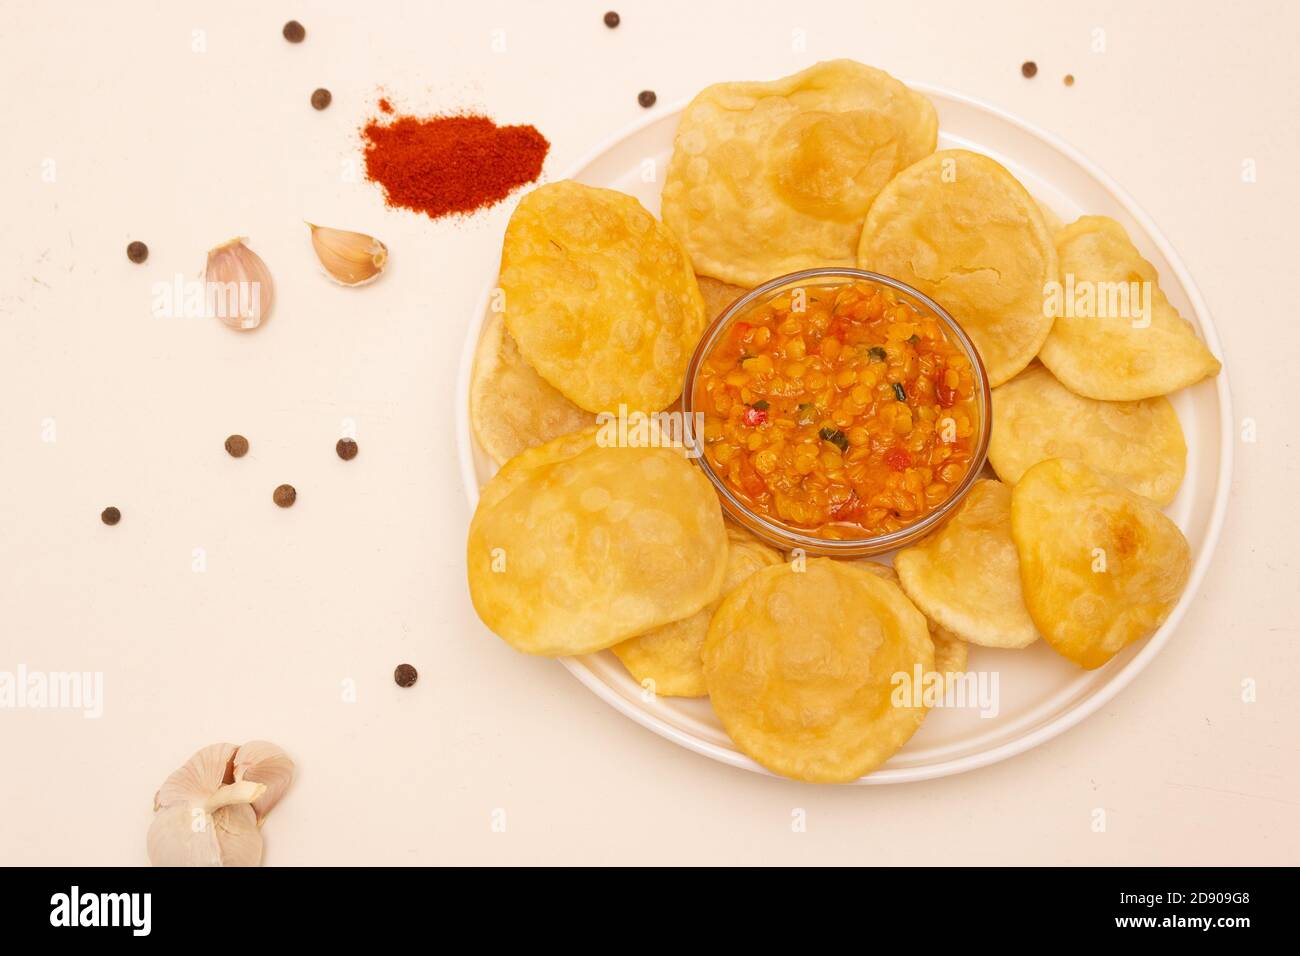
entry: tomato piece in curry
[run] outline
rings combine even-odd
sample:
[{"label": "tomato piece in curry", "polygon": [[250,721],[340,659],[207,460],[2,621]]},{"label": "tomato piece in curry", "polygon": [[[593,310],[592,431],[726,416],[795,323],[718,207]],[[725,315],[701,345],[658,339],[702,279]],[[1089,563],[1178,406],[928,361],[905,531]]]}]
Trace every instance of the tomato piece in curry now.
[{"label": "tomato piece in curry", "polygon": [[702,362],[696,381],[693,408],[704,415],[704,455],[716,474],[749,508],[783,526],[820,537],[842,539],[874,537],[907,527],[942,505],[966,476],[972,461],[979,428],[975,373],[965,353],[951,340],[942,321],[888,295],[882,288],[865,282],[835,287],[806,286],[789,290],[737,317]]}]

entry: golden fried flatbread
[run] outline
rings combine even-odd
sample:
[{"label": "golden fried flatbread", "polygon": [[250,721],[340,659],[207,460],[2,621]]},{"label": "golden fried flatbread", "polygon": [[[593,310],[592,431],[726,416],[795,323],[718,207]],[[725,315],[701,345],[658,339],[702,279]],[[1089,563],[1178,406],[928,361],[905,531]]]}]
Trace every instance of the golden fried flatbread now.
[{"label": "golden fried flatbread", "polygon": [[935,149],[938,116],[928,100],[882,71],[845,59],[819,63],[799,73],[771,82],[728,82],[706,88],[687,107],[677,131],[662,196],[663,221],[681,237],[699,273],[749,288],[780,275],[817,266],[852,266],[863,220],[874,197],[897,172]]},{"label": "golden fried flatbread", "polygon": [[986,156],[963,150],[946,150],[934,154],[907,168],[891,181],[872,204],[862,234],[858,258],[861,268],[898,278],[939,302],[975,342],[993,387],[1009,380],[1028,365],[1044,342],[1053,324],[1044,307],[1044,287],[1057,278],[1057,253],[1037,202],[1003,166]]},{"label": "golden fried flatbread", "polygon": [[1191,549],[1178,527],[1150,501],[1075,460],[1053,459],[1034,465],[1021,478],[1012,492],[1011,527],[1019,557],[1025,603],[1041,635],[1058,653],[1087,669],[1100,667],[1127,645],[1153,634],[1172,611],[1188,579]]},{"label": "golden fried flatbread", "polygon": [[1059,316],[1039,355],[1043,363],[1070,391],[1096,400],[1135,401],[1172,392],[1217,374],[1221,366],[1190,325],[1176,310],[1160,288],[1157,270],[1136,249],[1123,227],[1112,218],[1085,215],[1056,234],[1061,274],[1060,300],[1052,303]]},{"label": "golden fried flatbread", "polygon": [[705,323],[704,305],[691,264],[677,239],[632,197],[616,191],[562,181],[539,187],[526,195],[517,207],[506,230],[499,283],[504,297],[504,324],[528,363],[571,402],[588,411],[617,413],[620,405],[645,413],[663,409],[680,393],[687,365]]},{"label": "golden fried flatbread", "polygon": [[476,354],[472,373],[469,412],[474,435],[483,448],[499,465],[525,450],[594,424],[595,416],[575,406],[524,361],[516,345],[505,329],[501,314],[493,312],[487,317]]},{"label": "golden fried flatbread", "polygon": [[999,481],[979,480],[973,485],[952,516],[940,530],[895,555],[895,567],[905,592],[922,611],[963,640],[989,647],[1020,648],[1032,643],[1038,636],[1022,595],[1018,555],[1011,534],[1011,490]]},{"label": "golden fried flatbread", "polygon": [[[927,616],[926,620],[935,651],[935,669],[942,674],[960,673],[966,669],[968,654],[967,644],[934,620]],[[871,560],[865,559],[855,562],[860,566],[902,589],[901,582],[895,569],[891,566]]]},{"label": "golden fried flatbread", "polygon": [[1001,479],[1013,485],[1031,465],[1050,458],[1075,458],[1162,505],[1173,500],[1183,479],[1187,451],[1181,426],[1172,405],[1162,396],[1131,402],[1108,402],[1080,397],[1066,388],[1044,367],[1036,362],[1014,379],[992,391],[992,430],[988,457]]},{"label": "golden fried flatbread", "polygon": [[702,697],[708,694],[703,672],[702,649],[712,616],[720,600],[756,571],[782,562],[782,555],[747,532],[733,527],[727,527],[729,547],[726,572],[719,599],[690,617],[675,621],[615,645],[611,649],[638,683],[651,688],[658,696]]},{"label": "golden fried flatbread", "polygon": [[894,585],[851,563],[819,558],[808,560],[802,572],[793,565],[774,566],[754,573],[722,601],[712,620],[704,647],[704,670],[711,703],[729,735],[742,751],[775,773],[810,782],[850,782],[878,767],[911,737],[928,711],[920,697],[896,699],[894,688],[934,670],[935,658],[925,619]]},{"label": "golden fried flatbread", "polygon": [[712,321],[737,299],[750,290],[741,287],[728,284],[706,276],[701,275],[697,277],[699,288],[705,304],[705,313],[708,320]]},{"label": "golden fried flatbread", "polygon": [[484,487],[469,529],[467,564],[471,599],[483,623],[517,649],[533,654],[564,655],[596,651],[665,624],[694,614],[718,598],[726,569],[728,544],[717,494],[706,477],[676,448],[602,446],[596,427],[559,438],[512,458]]}]

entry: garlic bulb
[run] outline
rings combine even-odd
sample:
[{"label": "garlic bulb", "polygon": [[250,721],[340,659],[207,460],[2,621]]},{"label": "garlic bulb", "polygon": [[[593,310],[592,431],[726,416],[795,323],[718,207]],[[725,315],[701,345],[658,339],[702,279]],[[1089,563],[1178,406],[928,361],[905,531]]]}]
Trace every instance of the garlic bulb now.
[{"label": "garlic bulb", "polygon": [[330,277],[344,285],[351,286],[362,285],[377,279],[387,265],[387,249],[384,243],[366,234],[318,226],[308,223],[315,252]]},{"label": "garlic bulb", "polygon": [[241,238],[235,238],[208,251],[205,275],[205,303],[208,316],[218,318],[226,325],[241,330],[250,330],[258,327],[269,314],[273,301],[273,285],[267,265],[258,255],[246,246]]},{"label": "garlic bulb", "polygon": [[156,866],[258,866],[262,852],[261,824],[291,783],[295,765],[279,747],[263,741],[254,741],[241,746],[225,743],[215,744],[196,752],[183,766],[168,776],[154,798],[155,817],[147,838],[149,860]]}]

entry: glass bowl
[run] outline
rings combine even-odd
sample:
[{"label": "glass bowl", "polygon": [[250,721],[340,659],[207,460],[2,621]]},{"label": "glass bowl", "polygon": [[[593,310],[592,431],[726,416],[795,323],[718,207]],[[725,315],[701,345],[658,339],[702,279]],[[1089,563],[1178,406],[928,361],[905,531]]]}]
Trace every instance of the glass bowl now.
[{"label": "glass bowl", "polygon": [[[934,530],[951,514],[979,476],[986,459],[991,427],[991,401],[987,375],[975,346],[963,329],[938,303],[908,285],[890,277],[861,270],[845,268],[822,268],[797,272],[772,279],[737,299],[706,328],[689,363],[681,402],[686,443],[698,463],[718,491],[725,511],[733,521],[770,543],[786,551],[798,549],[810,554],[848,558],[879,554],[911,544]],[[901,529],[872,537],[842,539],[823,537],[786,526],[752,509],[733,493],[721,476],[716,473],[703,452],[704,436],[696,434],[694,400],[697,377],[704,360],[733,321],[796,286],[836,287],[866,282],[885,288],[891,297],[939,320],[948,330],[952,343],[964,353],[973,368],[978,419],[975,449],[968,471],[952,494],[930,513]]]}]

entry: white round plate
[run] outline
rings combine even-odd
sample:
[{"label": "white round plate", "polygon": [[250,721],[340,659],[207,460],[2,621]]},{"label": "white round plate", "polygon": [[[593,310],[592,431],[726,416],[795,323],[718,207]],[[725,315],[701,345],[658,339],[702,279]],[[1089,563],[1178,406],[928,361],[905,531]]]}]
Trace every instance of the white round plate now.
[{"label": "white round plate", "polygon": [[[1165,511],[1186,534],[1194,560],[1187,588],[1164,626],[1151,638],[1130,647],[1102,668],[1086,672],[1055,654],[1043,641],[1018,652],[970,646],[969,670],[997,676],[999,709],[995,716],[982,716],[977,709],[933,709],[915,736],[880,769],[857,782],[866,785],[922,780],[966,771],[1010,757],[1048,740],[1092,714],[1133,679],[1170,639],[1195,595],[1209,565],[1224,518],[1232,464],[1232,429],[1227,371],[1170,397],[1184,429],[1188,450],[1186,476],[1177,498]],[[939,148],[963,147],[992,156],[1014,173],[1035,197],[1067,223],[1084,214],[1107,214],[1123,224],[1141,251],[1158,269],[1163,290],[1180,312],[1194,324],[1212,352],[1222,359],[1222,350],[1207,309],[1184,265],[1148,216],[1110,177],[1061,140],[997,109],[968,98],[921,84],[910,84],[931,97],[940,119]],[[769,773],[734,747],[705,699],[648,698],[609,651],[561,660],[583,684],[622,713],[681,746],[738,768]],[[659,111],[596,149],[574,170],[571,179],[632,194],[657,216],[662,173],[666,169],[683,104],[674,109]],[[494,261],[483,297],[471,320],[457,383],[458,444],[463,477],[471,506],[496,467],[471,438],[468,399],[473,357],[496,277]]]}]

